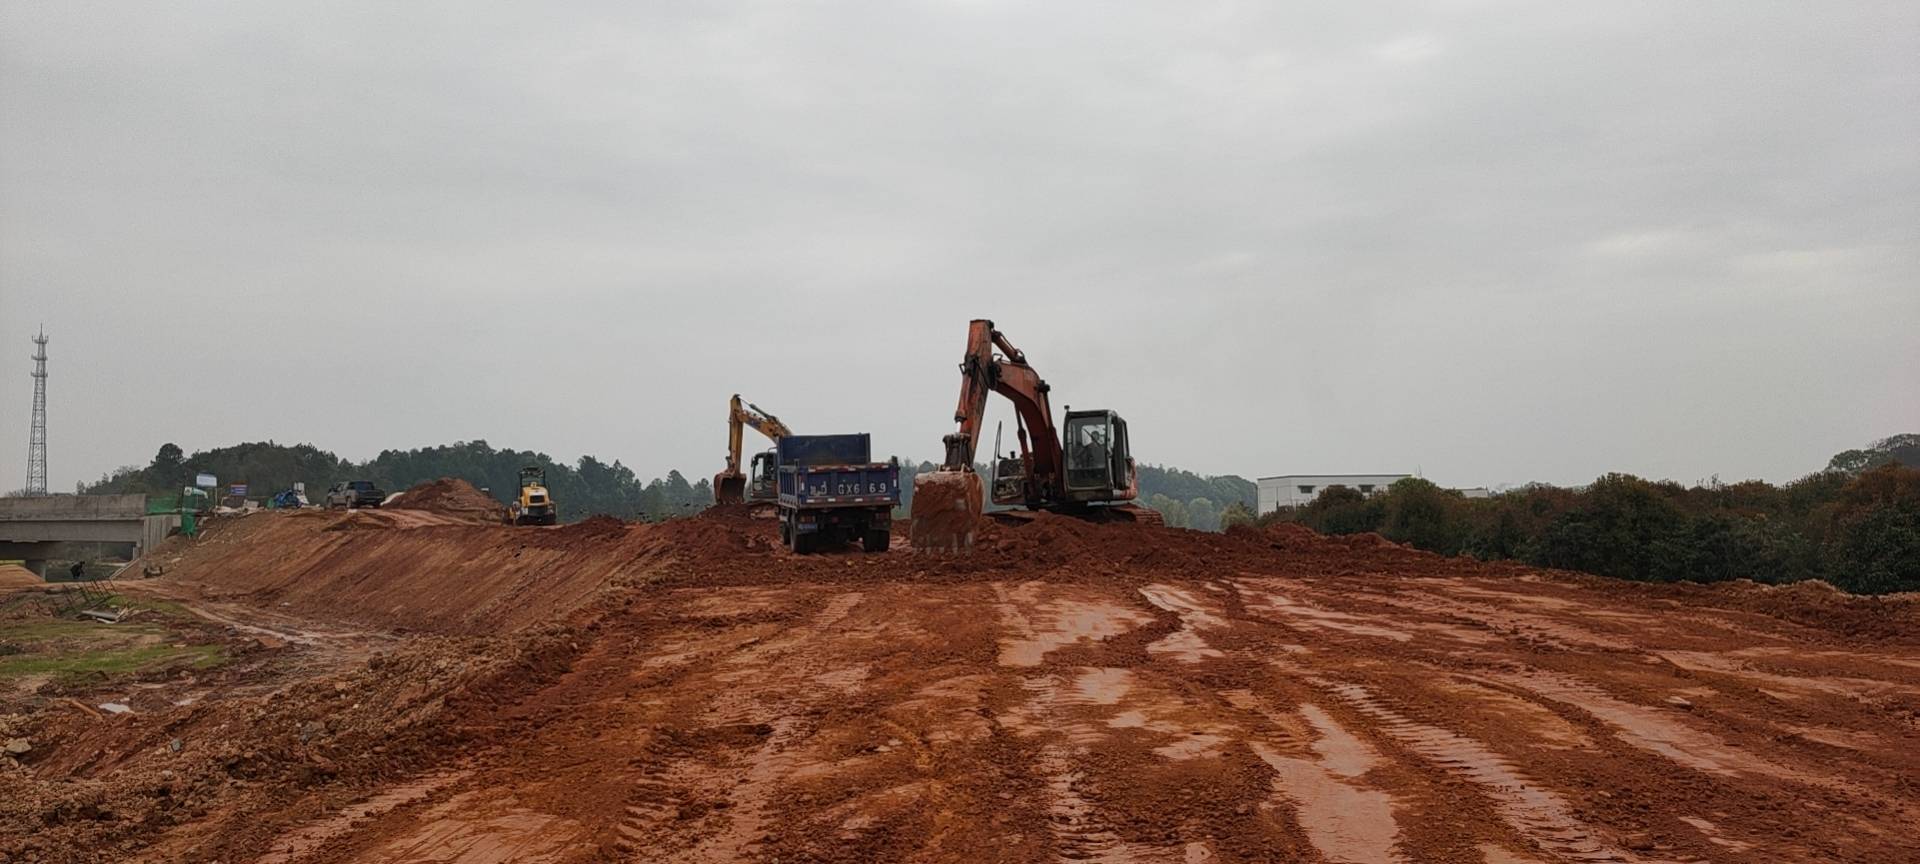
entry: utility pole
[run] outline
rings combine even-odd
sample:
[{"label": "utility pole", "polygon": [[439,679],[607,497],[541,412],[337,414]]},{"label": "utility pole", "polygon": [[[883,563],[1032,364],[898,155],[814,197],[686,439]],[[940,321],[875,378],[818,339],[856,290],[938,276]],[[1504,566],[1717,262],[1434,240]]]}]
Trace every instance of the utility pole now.
[{"label": "utility pole", "polygon": [[33,340],[38,348],[32,358],[35,362],[35,368],[32,374],[34,381],[34,390],[29,449],[27,482],[25,492],[30,496],[47,496],[46,403],[46,347],[48,340],[43,327]]}]

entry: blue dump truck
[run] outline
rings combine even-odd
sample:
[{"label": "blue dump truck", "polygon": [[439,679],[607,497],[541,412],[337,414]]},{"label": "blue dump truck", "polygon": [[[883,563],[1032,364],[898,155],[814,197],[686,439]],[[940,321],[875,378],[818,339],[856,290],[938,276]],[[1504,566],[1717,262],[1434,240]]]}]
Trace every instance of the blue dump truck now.
[{"label": "blue dump truck", "polygon": [[780,439],[775,450],[777,476],[779,529],[782,541],[798,554],[860,541],[867,552],[884,552],[889,546],[893,508],[900,503],[898,462],[872,462],[869,434],[788,435]]}]

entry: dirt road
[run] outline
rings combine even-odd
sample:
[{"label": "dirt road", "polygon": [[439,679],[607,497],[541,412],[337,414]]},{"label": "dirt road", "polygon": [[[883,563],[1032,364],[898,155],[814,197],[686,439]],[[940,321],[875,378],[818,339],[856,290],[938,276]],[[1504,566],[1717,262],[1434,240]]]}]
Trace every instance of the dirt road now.
[{"label": "dirt road", "polygon": [[1820,589],[1632,587],[1433,558],[1374,541],[1160,531],[1144,541],[1124,526],[1040,525],[1001,532],[970,559],[844,555],[797,559],[756,540],[765,529],[746,520],[630,530],[622,543],[678,550],[555,633],[565,658],[485,697],[449,695],[431,748],[386,776],[270,793],[167,833],[147,856],[268,862],[743,861],[1471,862],[1904,861],[1920,855],[1920,636],[1911,602],[1845,600]]}]

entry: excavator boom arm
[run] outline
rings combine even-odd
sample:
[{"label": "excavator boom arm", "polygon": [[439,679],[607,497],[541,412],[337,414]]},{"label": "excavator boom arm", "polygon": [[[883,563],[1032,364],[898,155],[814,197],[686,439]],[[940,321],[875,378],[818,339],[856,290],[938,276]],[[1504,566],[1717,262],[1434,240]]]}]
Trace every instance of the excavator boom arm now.
[{"label": "excavator boom arm", "polygon": [[777,442],[782,438],[793,434],[787,426],[775,416],[748,402],[744,412],[738,410],[736,405],[736,413],[744,424],[754,429],[772,441]]},{"label": "excavator boom arm", "polygon": [[750,403],[743,403],[739,395],[735,394],[730,400],[729,411],[729,443],[727,457],[727,474],[739,473],[742,458],[743,442],[743,429],[750,427],[776,443],[782,438],[792,434],[791,430],[775,416]]},{"label": "excavator boom arm", "polygon": [[[1048,386],[1016,347],[986,319],[971,321],[966,352],[961,365],[962,388],[955,416],[959,429],[945,439],[947,447],[944,468],[962,471],[973,464],[984,419],[988,393],[998,393],[1010,400],[1028,433],[1031,482],[1044,483],[1060,476],[1062,457],[1060,438],[1052,417]],[[1001,356],[995,356],[994,349],[998,347]]]},{"label": "excavator boom arm", "polygon": [[740,503],[747,481],[741,469],[744,428],[751,427],[776,443],[793,432],[775,416],[750,403],[744,403],[739,395],[735,394],[730,398],[728,414],[728,446],[725,469],[715,476],[713,486],[717,503]]}]

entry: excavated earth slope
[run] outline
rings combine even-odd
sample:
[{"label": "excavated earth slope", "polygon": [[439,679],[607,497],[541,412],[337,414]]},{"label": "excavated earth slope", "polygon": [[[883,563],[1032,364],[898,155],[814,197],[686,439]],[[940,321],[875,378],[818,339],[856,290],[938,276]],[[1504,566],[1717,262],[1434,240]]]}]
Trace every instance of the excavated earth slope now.
[{"label": "excavated earth slope", "polygon": [[[1370,537],[1323,538],[1291,528],[1220,535],[1048,519],[984,532],[976,555],[789,555],[769,542],[769,523],[729,513],[648,527],[604,521],[554,529],[479,527],[387,512],[248,516],[178,555],[166,580],[179,597],[418,633],[390,651],[311,674],[266,697],[235,687],[222,703],[159,710],[112,738],[78,715],[41,728],[50,752],[13,788],[51,802],[0,814],[41,860],[78,860],[61,841],[132,860],[311,862],[819,861],[1423,862],[1910,861],[1920,853],[1920,618],[1913,598],[1853,599],[1820,586],[1642,586],[1424,555]],[[72,814],[76,784],[117,809],[105,827]],[[206,751],[168,752],[167,737],[218,734],[237,739]]]}]

